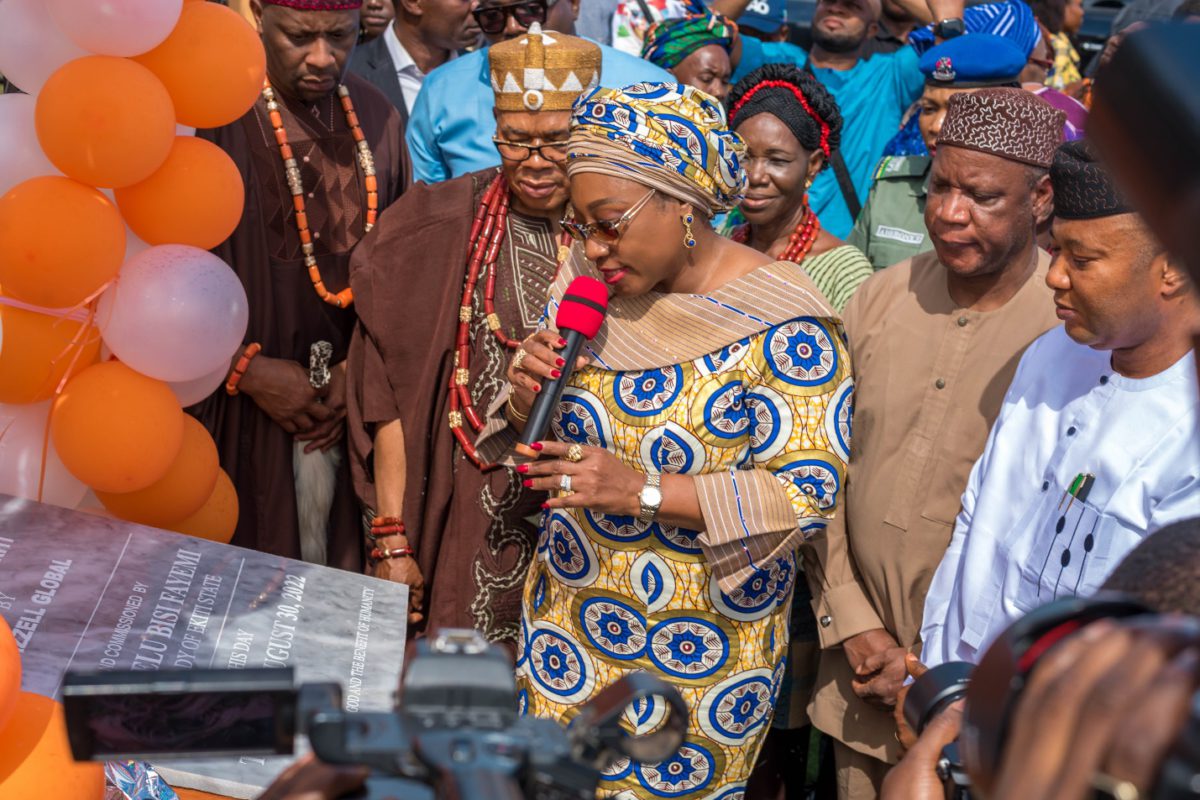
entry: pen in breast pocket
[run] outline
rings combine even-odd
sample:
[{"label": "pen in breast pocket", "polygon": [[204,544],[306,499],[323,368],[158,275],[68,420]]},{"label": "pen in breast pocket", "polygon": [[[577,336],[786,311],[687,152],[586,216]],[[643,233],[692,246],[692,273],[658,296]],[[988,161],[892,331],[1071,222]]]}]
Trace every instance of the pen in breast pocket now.
[{"label": "pen in breast pocket", "polygon": [[[1060,500],[1058,507],[1064,519],[1077,498],[1080,502],[1085,502],[1094,481],[1094,475],[1090,473],[1079,473],[1072,481]],[[1063,509],[1063,501],[1067,501],[1066,509]]]},{"label": "pen in breast pocket", "polygon": [[1095,479],[1095,475],[1091,473],[1081,473],[1075,478],[1070,487],[1069,492],[1073,498],[1078,500],[1082,503],[1086,501],[1094,484]]}]

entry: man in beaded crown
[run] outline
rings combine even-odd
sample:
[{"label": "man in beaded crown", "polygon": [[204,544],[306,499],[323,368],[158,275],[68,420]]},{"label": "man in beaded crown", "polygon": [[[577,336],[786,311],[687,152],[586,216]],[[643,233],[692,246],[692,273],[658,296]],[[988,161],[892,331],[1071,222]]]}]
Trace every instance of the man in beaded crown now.
[{"label": "man in beaded crown", "polygon": [[372,569],[375,576],[409,583],[412,597],[428,596],[421,609],[431,630],[441,626],[474,627],[491,640],[517,644],[521,583],[533,556],[537,530],[527,520],[545,498],[525,489],[516,472],[482,463],[472,446],[486,411],[500,389],[512,350],[537,328],[549,287],[567,250],[560,224],[567,208],[566,148],[573,102],[600,82],[601,52],[597,45],[559,32],[543,32],[535,23],[526,34],[493,45],[488,51],[496,130],[493,142],[502,165],[431,185],[418,183],[385,214],[351,261],[351,284],[357,298],[360,322],[351,350],[350,430],[356,487],[364,505],[378,520],[370,550],[382,543]]},{"label": "man in beaded crown", "polygon": [[[240,170],[246,189],[245,213],[233,234],[215,250],[240,277],[250,302],[246,341],[231,355],[227,384],[191,410],[214,436],[222,464],[236,486],[241,512],[233,540],[236,545],[353,570],[363,569],[361,525],[345,454],[345,360],[356,318],[348,278],[350,254],[377,216],[400,193],[406,181],[402,132],[397,112],[380,92],[344,69],[358,35],[361,0],[252,0],[252,9],[266,54],[267,80],[261,99],[240,119],[221,128],[197,132],[227,151]],[[328,378],[321,368],[309,373],[312,347],[324,341],[319,350],[328,355]]]},{"label": "man in beaded crown", "polygon": [[599,83],[601,56],[597,46],[579,38],[551,32],[543,33],[539,24],[534,22],[526,36],[497,45],[489,52],[489,64],[492,86],[496,96],[495,111],[568,111],[581,93]]}]

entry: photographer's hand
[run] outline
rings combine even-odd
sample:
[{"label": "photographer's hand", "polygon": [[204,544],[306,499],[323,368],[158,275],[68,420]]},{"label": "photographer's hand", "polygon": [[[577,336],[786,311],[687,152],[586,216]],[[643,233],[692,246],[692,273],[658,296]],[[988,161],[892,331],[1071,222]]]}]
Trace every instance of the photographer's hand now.
[{"label": "photographer's hand", "polygon": [[[896,737],[903,751],[908,751],[914,746],[918,738],[917,733],[910,728],[904,715],[904,706],[910,688],[912,684],[908,683],[901,688],[897,694],[896,705],[892,712],[897,731]],[[904,662],[907,673],[914,681],[926,673],[928,669],[915,655],[907,654]]]},{"label": "photographer's hand", "polygon": [[309,755],[293,763],[259,796],[258,800],[335,800],[363,788],[369,771],[364,767],[336,767],[325,764]]},{"label": "photographer's hand", "polygon": [[943,782],[935,770],[944,747],[957,739],[961,730],[964,701],[960,700],[950,705],[930,722],[920,737],[895,767],[890,770],[884,782],[880,796],[881,800],[944,800],[946,795]]},{"label": "photographer's hand", "polygon": [[1100,773],[1132,782],[1141,791],[1149,791],[1167,750],[1177,736],[1197,680],[1196,666],[1200,650],[1200,633],[1195,620],[1153,616],[1119,623],[1107,620],[1095,622],[1051,650],[1035,668],[1014,713],[1013,725],[991,797],[1001,800],[1083,800],[1092,796],[1092,777]]}]

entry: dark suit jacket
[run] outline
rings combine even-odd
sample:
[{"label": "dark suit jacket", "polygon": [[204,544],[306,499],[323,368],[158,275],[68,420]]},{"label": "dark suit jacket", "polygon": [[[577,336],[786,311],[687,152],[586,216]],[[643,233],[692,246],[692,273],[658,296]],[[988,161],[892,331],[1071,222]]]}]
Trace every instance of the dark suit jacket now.
[{"label": "dark suit jacket", "polygon": [[396,74],[396,68],[388,50],[383,34],[366,43],[356,47],[352,54],[349,65],[349,69],[372,84],[381,91],[396,108],[400,115],[402,127],[406,128],[409,115],[402,90]]}]

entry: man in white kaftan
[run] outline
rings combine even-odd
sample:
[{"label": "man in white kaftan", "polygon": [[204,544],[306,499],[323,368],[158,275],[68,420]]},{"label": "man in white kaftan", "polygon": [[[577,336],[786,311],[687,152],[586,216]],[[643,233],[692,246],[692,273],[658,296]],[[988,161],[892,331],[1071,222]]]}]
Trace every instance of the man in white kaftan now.
[{"label": "man in white kaftan", "polygon": [[1057,597],[1093,594],[1124,556],[1144,538],[1172,522],[1200,515],[1200,401],[1190,337],[1200,315],[1184,266],[1167,253],[1127,205],[1085,144],[1069,143],[1060,148],[1051,171],[1056,207],[1054,234],[1059,251],[1046,278],[1064,325],[1041,336],[1025,351],[982,456],[973,467],[949,548],[933,579],[923,614],[921,661],[931,666],[951,660],[978,661],[990,643],[1015,619]]}]

